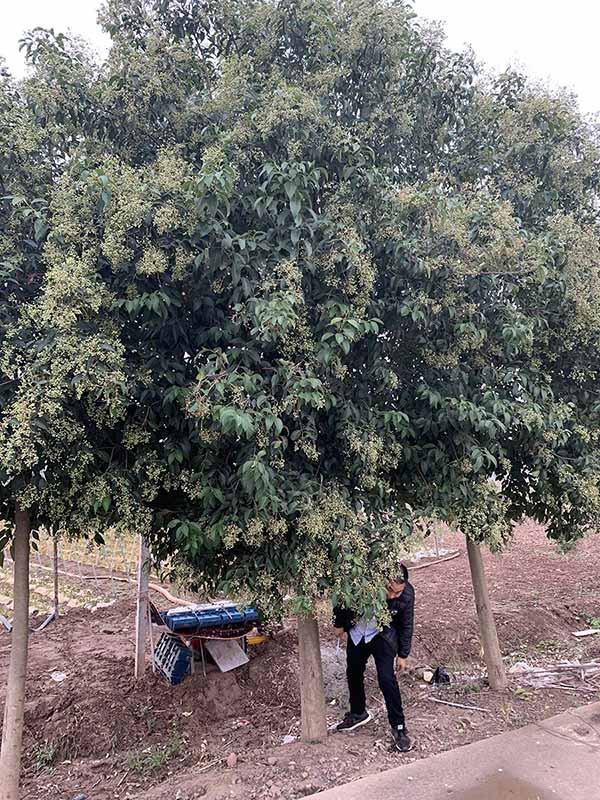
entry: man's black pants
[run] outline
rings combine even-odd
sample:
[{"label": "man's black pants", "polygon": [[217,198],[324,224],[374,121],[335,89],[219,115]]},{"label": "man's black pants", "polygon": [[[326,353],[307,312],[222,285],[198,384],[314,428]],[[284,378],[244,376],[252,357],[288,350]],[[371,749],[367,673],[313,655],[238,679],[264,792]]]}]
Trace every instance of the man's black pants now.
[{"label": "man's black pants", "polygon": [[364,638],[356,646],[348,634],[347,653],[347,676],[350,698],[350,709],[352,714],[363,714],[366,709],[366,701],[364,683],[364,675],[368,659],[372,655],[375,661],[379,686],[384,696],[389,722],[392,727],[405,724],[402,702],[394,665],[397,652],[379,633],[369,643],[365,643]]}]

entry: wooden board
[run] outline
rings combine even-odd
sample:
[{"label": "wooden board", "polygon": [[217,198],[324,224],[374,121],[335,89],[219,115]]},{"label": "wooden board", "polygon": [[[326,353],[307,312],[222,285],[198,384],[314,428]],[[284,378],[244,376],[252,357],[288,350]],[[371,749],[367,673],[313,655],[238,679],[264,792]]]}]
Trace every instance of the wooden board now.
[{"label": "wooden board", "polygon": [[249,662],[249,659],[237,640],[227,640],[209,639],[204,641],[204,646],[210,654],[221,671],[226,672],[241,666]]}]

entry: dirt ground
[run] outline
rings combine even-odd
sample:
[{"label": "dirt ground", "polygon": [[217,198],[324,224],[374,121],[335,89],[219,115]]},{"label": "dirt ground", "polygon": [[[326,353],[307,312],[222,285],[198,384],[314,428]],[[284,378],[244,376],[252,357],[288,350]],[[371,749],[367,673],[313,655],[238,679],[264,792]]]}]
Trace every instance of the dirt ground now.
[{"label": "dirt ground", "polygon": [[[125,596],[109,608],[72,610],[42,633],[32,635],[26,712],[24,800],[70,800],[83,793],[87,800],[199,800],[298,798],[369,774],[511,729],[599,698],[598,685],[590,682],[574,690],[522,687],[513,674],[509,692],[492,693],[485,684],[466,554],[461,539],[448,533],[443,545],[462,549],[459,558],[412,572],[417,598],[415,638],[409,668],[400,681],[414,750],[405,756],[390,751],[383,702],[376,686],[373,665],[368,670],[370,705],[376,720],[353,734],[331,734],[323,745],[304,746],[298,741],[299,711],[296,646],[293,630],[250,650],[251,664],[230,674],[198,672],[174,688],[150,671],[138,684],[133,679],[134,599]],[[519,527],[513,546],[499,557],[486,554],[485,563],[506,666],[525,660],[531,665],[548,665],[565,658],[599,659],[600,635],[578,640],[571,634],[600,616],[600,534],[586,538],[570,555],[559,555],[540,527],[530,523]],[[346,712],[345,658],[324,615],[322,645],[329,720],[332,724]],[[453,677],[450,687],[428,687],[422,680],[423,667],[443,665]],[[0,674],[7,670],[10,642],[9,633],[0,633]],[[436,703],[435,698],[483,709],[467,710]],[[4,701],[4,684],[0,688],[0,712]]]}]

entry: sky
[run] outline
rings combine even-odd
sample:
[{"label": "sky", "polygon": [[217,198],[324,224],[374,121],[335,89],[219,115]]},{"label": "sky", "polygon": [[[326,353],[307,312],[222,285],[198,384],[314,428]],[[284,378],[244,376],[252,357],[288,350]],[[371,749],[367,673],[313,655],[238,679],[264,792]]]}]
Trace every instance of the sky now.
[{"label": "sky", "polygon": [[578,96],[580,106],[585,113],[600,112],[600,50],[598,46],[598,32],[600,24],[600,0],[570,0],[564,3],[557,0],[415,0],[414,5],[420,15],[444,22],[449,45],[454,49],[463,49],[465,44],[470,44],[480,60],[495,70],[501,70],[510,65],[521,66],[528,75],[557,87],[566,87]]},{"label": "sky", "polygon": [[[417,12],[424,17],[444,22],[449,44],[453,49],[462,49],[466,45],[472,46],[478,58],[494,70],[501,70],[509,65],[520,66],[528,75],[558,87],[565,87],[577,94],[583,112],[600,112],[600,51],[597,40],[600,23],[600,0],[571,0],[567,3],[556,0],[413,0]],[[18,41],[24,31],[36,26],[52,27],[57,31],[69,30],[87,39],[100,54],[106,51],[108,40],[96,24],[96,13],[101,0],[2,0],[2,23],[0,27],[0,53],[17,76],[23,73],[23,60],[18,50]]]}]

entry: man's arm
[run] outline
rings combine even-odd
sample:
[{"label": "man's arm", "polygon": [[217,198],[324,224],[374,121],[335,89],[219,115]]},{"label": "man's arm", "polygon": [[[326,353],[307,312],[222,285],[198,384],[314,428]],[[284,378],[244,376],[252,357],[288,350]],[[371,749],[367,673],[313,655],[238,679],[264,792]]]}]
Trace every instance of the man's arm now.
[{"label": "man's arm", "polygon": [[338,606],[333,608],[333,623],[334,627],[344,629],[342,630],[347,631],[351,625],[354,614],[351,610]]},{"label": "man's arm", "polygon": [[402,596],[403,601],[399,610],[395,618],[395,624],[397,632],[398,644],[398,657],[405,660],[411,652],[414,623],[414,614],[415,594],[412,585],[407,583]]}]

